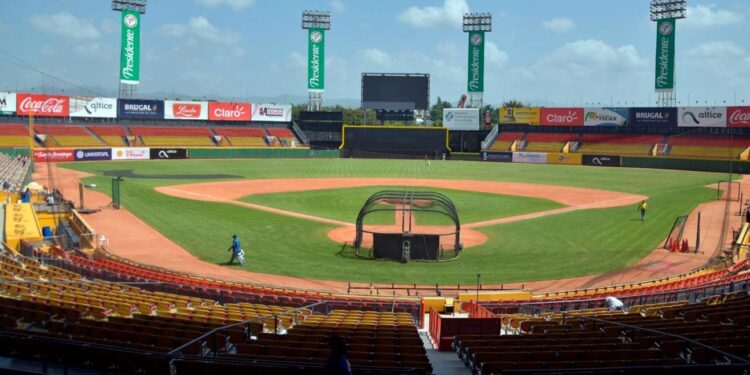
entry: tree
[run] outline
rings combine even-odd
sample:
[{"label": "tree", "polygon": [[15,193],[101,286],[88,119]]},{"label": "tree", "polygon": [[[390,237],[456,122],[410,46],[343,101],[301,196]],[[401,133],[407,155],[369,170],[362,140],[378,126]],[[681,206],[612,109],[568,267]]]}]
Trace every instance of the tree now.
[{"label": "tree", "polygon": [[503,107],[510,108],[521,108],[526,106],[520,101],[513,99],[510,100],[503,103]]},{"label": "tree", "polygon": [[443,111],[444,108],[452,108],[451,103],[447,101],[443,101],[439,96],[436,103],[432,106],[430,110],[430,115],[434,125],[442,125]]}]

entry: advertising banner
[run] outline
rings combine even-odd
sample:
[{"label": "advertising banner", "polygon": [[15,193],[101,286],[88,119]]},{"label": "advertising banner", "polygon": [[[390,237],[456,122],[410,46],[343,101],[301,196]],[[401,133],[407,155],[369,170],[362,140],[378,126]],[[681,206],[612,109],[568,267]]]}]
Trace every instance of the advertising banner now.
[{"label": "advertising banner", "polygon": [[16,113],[16,93],[4,92],[0,92],[0,115],[8,115]]},{"label": "advertising banner", "polygon": [[26,116],[33,113],[34,116],[41,117],[68,117],[69,113],[69,98],[66,96],[18,93],[16,98],[17,106],[16,111],[18,115]]},{"label": "advertising banner", "polygon": [[181,148],[151,148],[149,156],[151,160],[158,159],[188,159],[188,154],[187,149]]},{"label": "advertising banner", "polygon": [[657,22],[656,56],[655,81],[655,90],[670,90],[674,88],[675,42],[676,24],[675,19],[662,19]]},{"label": "advertising banner", "polygon": [[252,103],[252,110],[251,121],[278,122],[291,122],[292,118],[292,105],[262,104]]},{"label": "advertising banner", "polygon": [[646,107],[641,108],[630,108],[628,124],[630,126],[675,126],[677,123],[677,108],[665,107],[666,108]]},{"label": "advertising banner", "polygon": [[86,97],[78,96],[70,97],[70,105],[69,109],[70,113],[70,117],[103,118],[117,118],[117,98]]},{"label": "advertising banner", "polygon": [[480,159],[484,161],[501,162],[513,162],[513,152],[500,152],[482,151],[480,154]]},{"label": "advertising banner", "polygon": [[479,130],[479,118],[480,116],[478,108],[445,108],[443,111],[443,127],[453,130],[472,130],[474,131]]},{"label": "advertising banner", "polygon": [[512,158],[512,162],[517,163],[525,163],[546,164],[547,162],[547,153],[531,152],[513,152]]},{"label": "advertising banner", "polygon": [[164,102],[156,100],[118,99],[118,118],[139,119],[164,119]]},{"label": "advertising banner", "polygon": [[628,108],[604,108],[599,107],[595,108],[584,108],[584,126],[626,126],[628,118]]},{"label": "advertising banner", "polygon": [[126,10],[121,10],[121,54],[120,77],[120,82],[130,84],[139,84],[139,65],[140,43],[140,13],[136,11]]},{"label": "advertising banner", "polygon": [[308,90],[319,91],[324,91],[324,80],[325,76],[324,72],[325,64],[324,54],[325,48],[325,29],[311,28],[313,29],[309,29],[308,38]]},{"label": "advertising banner", "polygon": [[172,101],[166,100],[164,103],[164,118],[167,119],[190,120],[208,120],[208,102],[204,101]]},{"label": "advertising banner", "polygon": [[746,127],[750,127],[750,106],[736,106],[732,107],[727,107],[727,125],[733,128]]},{"label": "advertising banner", "polygon": [[584,154],[582,157],[582,165],[594,166],[621,167],[621,156],[601,155],[593,155]]},{"label": "advertising banner", "polygon": [[470,31],[468,34],[469,39],[468,64],[468,69],[467,90],[469,93],[476,92],[483,92],[484,64],[484,59],[485,31]]},{"label": "advertising banner", "polygon": [[83,161],[106,160],[112,160],[112,149],[76,149],[74,155],[75,161]]},{"label": "advertising banner", "polygon": [[569,153],[547,153],[547,164],[552,164],[575,165],[582,165],[582,155],[574,153],[573,154]]},{"label": "advertising banner", "polygon": [[35,162],[59,162],[74,161],[74,151],[71,149],[58,149],[52,150],[38,149],[33,150],[33,157]]},{"label": "advertising banner", "polygon": [[517,124],[540,125],[540,107],[510,108],[504,107],[499,109],[499,124]]},{"label": "advertising banner", "polygon": [[584,114],[583,108],[541,108],[540,124],[544,126],[583,126],[584,122],[583,118]]},{"label": "advertising banner", "polygon": [[251,117],[251,103],[240,103],[218,102],[208,102],[208,119],[215,121],[250,121]]},{"label": "advertising banner", "polygon": [[148,160],[150,157],[150,153],[149,148],[112,148],[112,160]]},{"label": "advertising banner", "polygon": [[680,107],[678,110],[678,117],[677,121],[679,127],[727,127],[727,107]]}]

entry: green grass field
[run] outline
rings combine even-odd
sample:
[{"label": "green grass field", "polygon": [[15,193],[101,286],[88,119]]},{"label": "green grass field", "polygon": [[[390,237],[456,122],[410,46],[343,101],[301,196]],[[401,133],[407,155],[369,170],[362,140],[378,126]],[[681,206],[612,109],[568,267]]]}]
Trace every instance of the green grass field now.
[{"label": "green grass field", "polygon": [[[419,187],[370,186],[365,187],[319,190],[251,195],[242,199],[244,201],[337,220],[354,223],[357,215],[365,201],[373,194],[381,190],[410,191],[428,190],[444,194],[452,200],[456,207],[462,223],[468,223],[564,207],[560,204],[549,200],[497,194],[493,194],[447,189],[427,189]],[[451,225],[451,221],[446,216],[424,212],[416,212],[415,221],[422,225]],[[391,212],[380,212],[367,215],[365,224],[394,224],[395,214]]]},{"label": "green grass field", "polygon": [[[181,246],[207,262],[224,264],[232,233],[238,233],[248,254],[245,269],[260,272],[324,279],[408,283],[474,283],[476,273],[482,273],[482,283],[545,280],[610,272],[633,264],[656,247],[665,236],[676,216],[687,214],[698,204],[715,198],[715,190],[703,187],[727,176],[710,173],[662,170],[446,161],[434,162],[429,167],[422,161],[399,160],[305,159],[250,159],[246,160],[207,160],[69,163],[65,167],[96,174],[85,181],[99,185],[96,189],[109,194],[111,176],[128,175],[121,186],[123,206]],[[338,256],[340,245],[329,240],[325,235],[333,226],[233,205],[202,202],[166,196],[153,191],[158,186],[222,179],[247,179],[313,177],[387,177],[485,180],[519,182],[586,187],[642,194],[650,196],[647,222],[639,222],[635,206],[579,211],[519,222],[480,228],[490,238],[486,244],[466,250],[458,261],[438,264],[417,262],[406,264],[358,259],[348,252]]]}]

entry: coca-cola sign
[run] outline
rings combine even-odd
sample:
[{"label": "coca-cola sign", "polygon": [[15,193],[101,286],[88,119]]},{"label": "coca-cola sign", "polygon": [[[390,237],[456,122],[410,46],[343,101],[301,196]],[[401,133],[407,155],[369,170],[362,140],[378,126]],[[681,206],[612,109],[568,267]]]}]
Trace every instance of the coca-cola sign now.
[{"label": "coca-cola sign", "polygon": [[66,96],[33,94],[19,93],[17,96],[17,115],[27,116],[31,114],[35,116],[58,117],[65,117],[69,116],[69,98]]},{"label": "coca-cola sign", "polygon": [[727,107],[727,126],[735,128],[750,127],[750,106],[744,106],[740,107]]},{"label": "coca-cola sign", "polygon": [[168,119],[191,120],[208,120],[208,102],[177,101],[165,101],[165,118]]},{"label": "coca-cola sign", "polygon": [[584,112],[583,108],[541,108],[540,123],[546,126],[584,126]]},{"label": "coca-cola sign", "polygon": [[208,106],[209,110],[208,119],[216,121],[250,121],[251,115],[251,107],[250,103],[239,103],[217,102],[209,102]]}]

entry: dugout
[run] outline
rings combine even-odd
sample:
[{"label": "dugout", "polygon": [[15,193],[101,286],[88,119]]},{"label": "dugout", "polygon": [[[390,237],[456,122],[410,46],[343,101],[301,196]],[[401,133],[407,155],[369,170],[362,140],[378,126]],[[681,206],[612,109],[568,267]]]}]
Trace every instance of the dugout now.
[{"label": "dugout", "polygon": [[449,146],[449,134],[447,128],[437,127],[405,126],[343,126],[342,141],[340,149],[341,158],[369,158],[432,159],[436,160],[449,157],[451,150]]},{"label": "dugout", "polygon": [[[353,244],[356,256],[371,259],[385,259],[406,262],[413,260],[425,260],[432,261],[449,260],[457,258],[463,248],[460,239],[460,221],[455,205],[447,196],[436,192],[418,191],[403,191],[385,190],[376,193],[369,197],[357,215],[356,224],[356,236]],[[375,226],[365,225],[366,217],[377,213],[392,213],[397,219],[394,226]],[[415,218],[424,219],[428,216],[444,218],[450,225],[422,227],[415,226]],[[371,249],[362,248],[366,236],[370,236],[367,242],[371,243]]]}]

